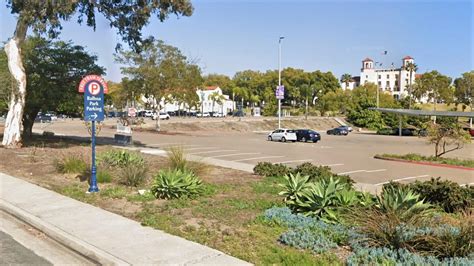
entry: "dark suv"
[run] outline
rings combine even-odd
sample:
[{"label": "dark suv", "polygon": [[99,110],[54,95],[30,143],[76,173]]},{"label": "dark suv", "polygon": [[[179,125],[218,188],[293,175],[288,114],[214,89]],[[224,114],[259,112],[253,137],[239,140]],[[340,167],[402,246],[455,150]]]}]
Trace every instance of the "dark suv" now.
[{"label": "dark suv", "polygon": [[315,131],[308,129],[299,129],[295,130],[297,138],[297,141],[307,142],[308,141],[317,142],[321,140],[321,137],[319,133]]}]

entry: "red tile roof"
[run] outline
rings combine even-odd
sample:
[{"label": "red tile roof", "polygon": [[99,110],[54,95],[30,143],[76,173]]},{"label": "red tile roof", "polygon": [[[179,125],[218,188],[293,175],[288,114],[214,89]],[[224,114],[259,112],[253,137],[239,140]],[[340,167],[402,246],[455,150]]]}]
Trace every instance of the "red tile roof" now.
[{"label": "red tile roof", "polygon": [[423,74],[415,74],[415,79],[420,79],[421,78]]},{"label": "red tile roof", "polygon": [[404,60],[415,59],[409,56],[406,56],[402,59]]},{"label": "red tile roof", "polygon": [[218,86],[208,86],[203,89],[205,90],[214,90],[220,87]]},{"label": "red tile roof", "polygon": [[373,62],[373,60],[369,58],[367,58],[362,61],[363,62],[369,61]]}]

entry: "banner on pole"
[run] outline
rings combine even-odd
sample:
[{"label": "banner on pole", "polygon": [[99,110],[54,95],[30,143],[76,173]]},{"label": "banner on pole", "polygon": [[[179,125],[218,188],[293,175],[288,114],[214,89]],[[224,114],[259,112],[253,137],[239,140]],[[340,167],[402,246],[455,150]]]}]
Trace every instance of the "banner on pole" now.
[{"label": "banner on pole", "polygon": [[284,99],[284,87],[282,84],[281,86],[277,86],[275,93],[277,99]]}]

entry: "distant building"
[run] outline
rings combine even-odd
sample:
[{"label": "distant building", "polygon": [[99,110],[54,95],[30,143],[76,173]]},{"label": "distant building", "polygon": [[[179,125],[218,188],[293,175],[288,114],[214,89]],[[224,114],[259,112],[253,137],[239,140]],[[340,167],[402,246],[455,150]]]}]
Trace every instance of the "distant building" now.
[{"label": "distant building", "polygon": [[[225,116],[229,112],[234,110],[234,101],[230,100],[228,95],[224,95],[221,88],[217,86],[209,86],[202,89],[197,89],[196,92],[199,98],[201,107],[198,111],[206,113],[206,112],[210,112],[221,113]],[[222,97],[221,102],[213,101],[211,95],[216,93]]]},{"label": "distant building", "polygon": [[[402,66],[398,68],[393,67],[383,69],[381,68],[376,70],[373,59],[367,58],[362,61],[362,65],[360,77],[353,77],[351,82],[349,82],[347,88],[345,83],[341,81],[341,88],[346,89],[353,89],[361,84],[370,83],[376,84],[381,91],[389,92],[396,99],[406,96],[410,82],[410,72],[404,69],[408,63],[414,63],[414,58],[407,56],[402,59]],[[414,71],[413,71],[411,77],[414,85],[417,75]]]}]

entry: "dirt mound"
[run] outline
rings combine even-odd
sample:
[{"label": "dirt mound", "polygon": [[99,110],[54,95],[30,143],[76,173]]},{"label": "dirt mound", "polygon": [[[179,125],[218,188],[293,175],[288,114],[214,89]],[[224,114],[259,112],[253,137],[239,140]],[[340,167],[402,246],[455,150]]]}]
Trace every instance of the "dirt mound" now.
[{"label": "dirt mound", "polygon": [[[265,131],[273,130],[278,127],[278,120],[273,118],[265,119],[252,119],[232,120],[223,118],[225,119],[199,121],[197,118],[195,121],[170,121],[161,124],[161,130],[172,132],[209,131],[233,131],[242,132]],[[308,128],[320,131],[339,126],[339,123],[332,118],[310,118],[306,120],[299,118],[286,118],[281,121],[282,128]],[[147,128],[152,128],[152,125],[148,125]]]}]

